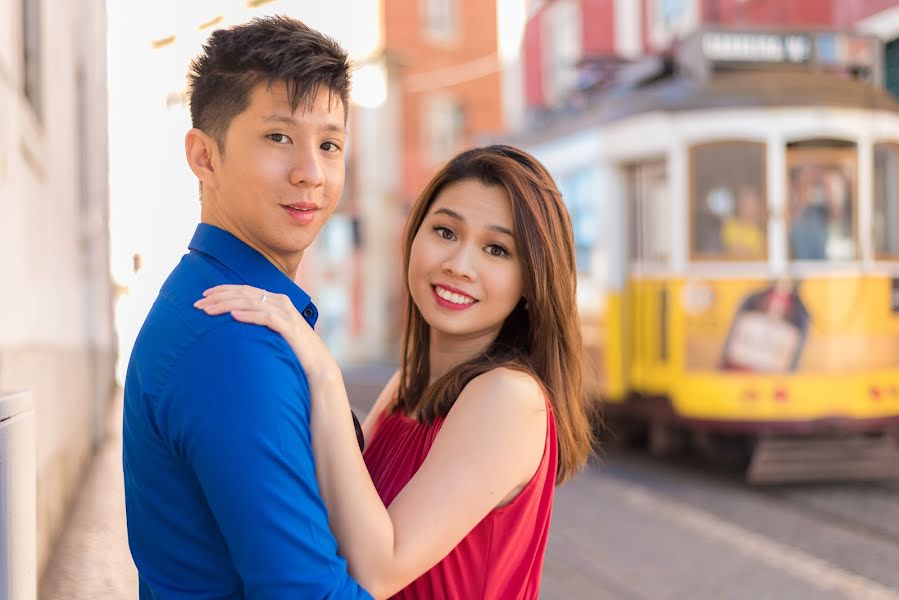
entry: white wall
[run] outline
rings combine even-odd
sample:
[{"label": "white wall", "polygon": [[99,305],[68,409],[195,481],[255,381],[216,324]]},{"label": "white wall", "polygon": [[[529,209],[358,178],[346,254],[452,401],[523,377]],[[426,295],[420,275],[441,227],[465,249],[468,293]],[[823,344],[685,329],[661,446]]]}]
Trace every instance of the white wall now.
[{"label": "white wall", "polygon": [[43,118],[39,119],[22,93],[22,2],[0,2],[0,283],[0,389],[32,389],[37,424],[38,528],[38,564],[42,571],[67,511],[70,498],[100,432],[101,417],[111,396],[114,341],[111,314],[111,288],[108,268],[105,1],[83,0],[77,3],[41,1],[41,78]]}]

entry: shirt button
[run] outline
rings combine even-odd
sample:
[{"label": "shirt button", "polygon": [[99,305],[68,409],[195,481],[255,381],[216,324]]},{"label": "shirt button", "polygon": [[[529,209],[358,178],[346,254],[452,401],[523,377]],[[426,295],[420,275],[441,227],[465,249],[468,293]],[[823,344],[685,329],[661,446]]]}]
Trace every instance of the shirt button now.
[{"label": "shirt button", "polygon": [[314,314],[314,310],[312,308],[308,307],[307,308],[303,310],[302,315],[307,318],[311,318]]}]

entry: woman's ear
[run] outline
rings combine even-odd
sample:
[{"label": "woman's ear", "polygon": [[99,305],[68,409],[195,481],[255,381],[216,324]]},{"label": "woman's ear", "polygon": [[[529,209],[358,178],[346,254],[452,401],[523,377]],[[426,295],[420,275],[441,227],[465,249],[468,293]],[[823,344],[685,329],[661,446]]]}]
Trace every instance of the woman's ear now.
[{"label": "woman's ear", "polygon": [[217,185],[215,173],[214,160],[218,152],[218,146],[213,138],[198,128],[193,128],[186,134],[185,143],[186,158],[192,171],[200,181],[202,188],[216,189]]}]

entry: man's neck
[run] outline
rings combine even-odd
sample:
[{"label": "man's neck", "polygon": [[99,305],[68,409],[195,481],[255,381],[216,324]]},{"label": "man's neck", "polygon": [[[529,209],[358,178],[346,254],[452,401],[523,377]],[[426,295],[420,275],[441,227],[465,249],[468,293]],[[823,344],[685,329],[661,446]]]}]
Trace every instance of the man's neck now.
[{"label": "man's neck", "polygon": [[266,248],[263,244],[259,243],[240,226],[211,209],[207,209],[208,204],[204,202],[201,212],[201,222],[210,225],[217,227],[233,235],[245,244],[258,252],[283,273],[292,281],[296,282],[300,263],[303,253],[288,260],[283,257],[277,257]]}]

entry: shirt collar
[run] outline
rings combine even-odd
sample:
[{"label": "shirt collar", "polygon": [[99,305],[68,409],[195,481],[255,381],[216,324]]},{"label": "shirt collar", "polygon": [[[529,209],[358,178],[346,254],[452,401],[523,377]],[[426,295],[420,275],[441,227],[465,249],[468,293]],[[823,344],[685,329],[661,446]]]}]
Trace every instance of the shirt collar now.
[{"label": "shirt collar", "polygon": [[199,223],[189,245],[189,249],[209,256],[224,265],[246,284],[274,293],[287,295],[297,309],[312,327],[318,318],[318,311],[307,293],[260,253],[227,231],[206,223]]}]

